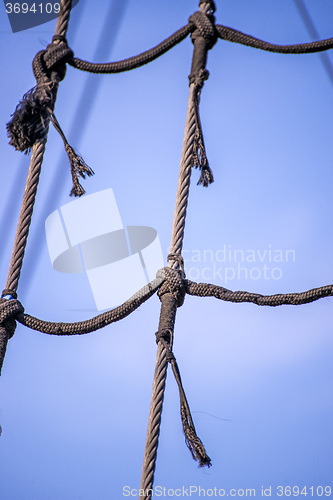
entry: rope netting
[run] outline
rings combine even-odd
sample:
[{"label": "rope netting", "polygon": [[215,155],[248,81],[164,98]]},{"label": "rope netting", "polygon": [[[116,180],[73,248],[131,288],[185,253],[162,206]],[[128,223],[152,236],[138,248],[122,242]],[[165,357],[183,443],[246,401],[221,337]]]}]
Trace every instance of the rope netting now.
[{"label": "rope netting", "polygon": [[[231,28],[216,24],[214,15],[215,7],[213,0],[200,0],[200,10],[193,14],[186,25],[155,47],[140,54],[121,61],[105,63],[90,62],[74,57],[74,53],[68,46],[66,36],[72,4],[72,0],[62,0],[52,43],[34,57],[33,66],[37,85],[24,95],[7,127],[10,143],[18,150],[27,152],[32,151],[30,165],[6,283],[0,302],[0,372],[2,367],[8,341],[14,334],[17,321],[29,328],[51,335],[78,335],[92,332],[125,318],[158,291],[161,302],[161,311],[156,339],[158,346],[141,483],[141,489],[145,491],[145,498],[151,498],[157,452],[163,402],[168,363],[170,363],[179,389],[181,417],[186,443],[193,457],[201,465],[211,466],[211,462],[200,439],[197,435],[181,379],[178,365],[172,350],[176,312],[183,303],[186,294],[201,297],[211,297],[230,302],[248,302],[263,306],[300,305],[333,295],[333,284],[297,293],[262,295],[245,291],[232,291],[214,284],[196,283],[186,279],[183,265],[182,250],[192,167],[198,168],[201,172],[199,183],[208,186],[213,180],[213,174],[208,164],[199,112],[200,96],[205,81],[209,75],[206,66],[208,52],[220,39],[267,51],[288,54],[304,54],[322,51],[333,48],[333,38],[297,45],[277,45],[266,42]],[[193,55],[190,77],[189,96],[172,232],[168,266],[157,273],[156,279],[143,288],[122,305],[88,320],[74,323],[57,323],[41,320],[25,313],[22,305],[17,298],[17,290],[27,242],[48,133],[49,124],[52,123],[62,138],[70,161],[73,184],[71,195],[80,196],[85,192],[78,179],[94,173],[69,144],[54,114],[54,110],[59,84],[66,75],[66,64],[81,70],[96,73],[116,73],[132,70],[150,62],[159,57],[185,39],[190,34],[193,44]]]}]

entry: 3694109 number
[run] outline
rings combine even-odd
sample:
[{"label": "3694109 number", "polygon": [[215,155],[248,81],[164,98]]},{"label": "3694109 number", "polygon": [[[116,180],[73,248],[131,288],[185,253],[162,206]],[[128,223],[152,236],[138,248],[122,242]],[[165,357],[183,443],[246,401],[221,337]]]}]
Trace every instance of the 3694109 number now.
[{"label": "3694109 number", "polygon": [[7,14],[31,14],[29,13],[36,14],[58,14],[60,9],[60,3],[50,3],[52,2],[44,3],[34,3],[30,6],[25,2],[22,3],[18,2],[13,3],[6,3],[5,5]]},{"label": "3694109 number", "polygon": [[327,497],[331,496],[332,492],[332,488],[329,486],[312,486],[308,487],[304,486],[305,487],[293,486],[294,487],[288,486],[277,486],[277,496],[281,497],[283,496],[288,497],[292,496],[297,497],[295,496],[323,497],[323,496]]}]

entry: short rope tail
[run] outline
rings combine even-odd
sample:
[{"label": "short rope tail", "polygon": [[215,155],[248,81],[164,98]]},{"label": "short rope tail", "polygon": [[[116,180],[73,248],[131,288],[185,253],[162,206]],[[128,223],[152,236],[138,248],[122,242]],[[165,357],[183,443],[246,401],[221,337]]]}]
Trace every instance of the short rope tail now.
[{"label": "short rope tail", "polygon": [[211,460],[207,454],[203,443],[197,435],[191,414],[188,402],[185,394],[178,365],[175,357],[170,346],[172,336],[172,332],[169,330],[159,330],[156,334],[157,343],[161,342],[166,350],[166,359],[171,365],[174,376],[178,386],[180,399],[180,411],[185,440],[186,444],[189,449],[194,460],[199,462],[200,467],[206,466],[211,467]]},{"label": "short rope tail", "polygon": [[5,298],[0,298],[0,375],[2,368],[4,359],[8,342],[10,338],[12,338],[15,332],[16,327],[16,323],[15,318],[19,313],[23,313],[24,309],[21,303],[16,299],[12,299],[8,300]]},{"label": "short rope tail", "polygon": [[193,100],[193,105],[195,121],[195,132],[192,156],[192,166],[200,169],[201,173],[198,183],[206,187],[214,181],[213,174],[208,162],[205,147],[199,111],[200,96],[205,80],[209,78],[209,73],[206,69],[207,57],[208,52],[216,43],[218,36],[215,26],[215,18],[213,14],[215,10],[214,2],[201,2],[208,4],[207,12],[197,11],[189,18],[189,22],[195,26],[195,29],[191,35],[191,37],[194,47],[191,71],[189,78],[190,85],[194,83]]},{"label": "short rope tail", "polygon": [[50,119],[53,125],[63,140],[66,152],[68,156],[70,163],[73,186],[69,196],[73,196],[78,197],[84,195],[85,191],[79,181],[79,176],[84,179],[88,176],[94,175],[94,171],[89,167],[81,156],[76,153],[72,146],[68,142],[53,112],[50,109]]}]

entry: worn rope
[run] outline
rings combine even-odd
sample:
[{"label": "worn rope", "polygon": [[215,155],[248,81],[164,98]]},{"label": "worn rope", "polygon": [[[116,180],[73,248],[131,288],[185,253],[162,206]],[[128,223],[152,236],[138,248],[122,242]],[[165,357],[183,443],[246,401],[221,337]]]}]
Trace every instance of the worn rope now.
[{"label": "worn rope", "polygon": [[22,313],[16,315],[15,319],[22,324],[32,329],[46,334],[62,336],[67,335],[80,335],[93,332],[115,322],[119,321],[129,315],[153,295],[164,281],[164,269],[157,272],[157,278],[145,286],[124,303],[120,306],[96,316],[91,319],[83,321],[70,323],[44,321],[30,315]]},{"label": "worn rope", "polygon": [[[156,59],[177,45],[197,28],[190,17],[189,23],[180,29],[156,46],[142,53],[123,60],[105,63],[96,63],[86,61],[77,57],[74,57],[68,61],[69,65],[80,70],[93,73],[111,74],[129,71],[147,64]],[[215,26],[218,37],[223,40],[244,45],[266,51],[284,54],[305,54],[319,52],[333,48],[333,38],[326,39],[312,42],[298,44],[286,45],[273,44],[244,33],[238,30],[222,25]]]},{"label": "worn rope", "polygon": [[[168,361],[170,362],[179,388],[182,420],[186,442],[193,456],[202,465],[211,465],[201,440],[197,436],[181,380],[178,366],[172,351],[176,310],[182,305],[185,294],[200,296],[213,296],[221,300],[236,302],[250,302],[260,305],[277,306],[285,304],[304,304],[324,297],[333,296],[333,284],[299,293],[279,294],[267,296],[243,291],[234,292],[219,286],[184,280],[182,249],[192,166],[200,168],[201,174],[199,182],[205,186],[214,180],[207,161],[199,113],[200,92],[208,74],[205,68],[208,50],[212,47],[218,38],[272,52],[291,54],[313,53],[333,48],[333,39],[294,45],[277,45],[266,42],[225,26],[215,25],[213,0],[200,0],[200,11],[193,14],[186,25],[154,48],[126,60],[110,63],[90,63],[74,57],[67,44],[66,36],[72,0],[61,0],[60,11],[52,44],[36,55],[33,66],[38,85],[26,94],[17,110],[17,115],[8,125],[12,143],[18,150],[29,151],[32,147],[32,154],[26,186],[5,288],[0,303],[0,372],[8,341],[14,333],[17,321],[30,328],[52,335],[72,335],[89,333],[128,316],[160,288],[161,311],[157,339],[158,345],[141,485],[147,499],[151,499],[155,468]],[[69,145],[53,113],[59,83],[65,75],[66,63],[81,70],[97,73],[116,73],[133,69],[153,61],[186,38],[191,33],[194,44],[189,97],[172,233],[168,268],[152,282],[119,307],[88,320],[75,323],[56,323],[43,321],[24,313],[23,305],[17,300],[17,291],[47,138],[49,120],[53,123],[63,140],[70,159],[73,179],[73,194],[81,195],[84,191],[78,180],[78,176],[92,175],[92,171]],[[27,134],[25,126],[30,121],[31,128]],[[22,117],[27,120],[20,123]]]},{"label": "worn rope", "polygon": [[[151,490],[153,486],[161,419],[168,362],[167,360],[165,347],[159,342],[157,350],[154,378],[149,416],[145,449],[140,488],[145,492],[145,499],[151,500]],[[175,212],[171,242],[170,252],[177,255],[181,253],[185,225],[185,221],[189,190],[191,171],[191,158],[193,146],[195,130],[195,125],[193,105],[193,85],[191,85],[185,128],[185,134],[182,153]],[[162,296],[162,302],[160,320],[160,324],[165,310],[168,306],[168,315],[170,316],[170,308],[175,317],[176,312],[175,299],[171,298],[168,299],[168,293]],[[176,258],[172,258],[169,263],[172,269],[177,269],[180,261]],[[174,321],[171,321],[169,328],[173,333],[174,327]],[[169,344],[172,348],[172,337]]]},{"label": "worn rope", "polygon": [[265,295],[243,291],[232,291],[222,287],[211,284],[201,283],[196,283],[189,280],[185,280],[186,292],[190,295],[204,297],[214,297],[224,301],[235,302],[250,302],[262,306],[299,305],[309,303],[325,297],[333,296],[333,285],[329,285],[308,290],[304,292],[283,294]]}]

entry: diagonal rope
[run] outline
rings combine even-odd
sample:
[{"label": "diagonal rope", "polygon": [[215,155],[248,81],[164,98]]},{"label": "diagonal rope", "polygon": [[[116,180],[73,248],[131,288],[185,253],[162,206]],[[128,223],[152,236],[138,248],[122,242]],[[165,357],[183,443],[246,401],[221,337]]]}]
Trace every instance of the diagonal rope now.
[{"label": "diagonal rope", "polygon": [[[5,289],[11,296],[16,297],[16,293],[20,276],[33,211],[41,169],[47,136],[47,129],[45,137],[39,140],[33,145],[31,158],[21,210],[18,223],[9,267]],[[61,0],[60,11],[57,20],[55,31],[55,36],[65,36],[67,30],[71,8],[72,0]],[[1,368],[5,354],[9,336],[8,332],[6,328],[0,328],[0,342],[2,346],[1,353],[0,368]],[[56,83],[53,89],[55,102],[58,87]]]}]

